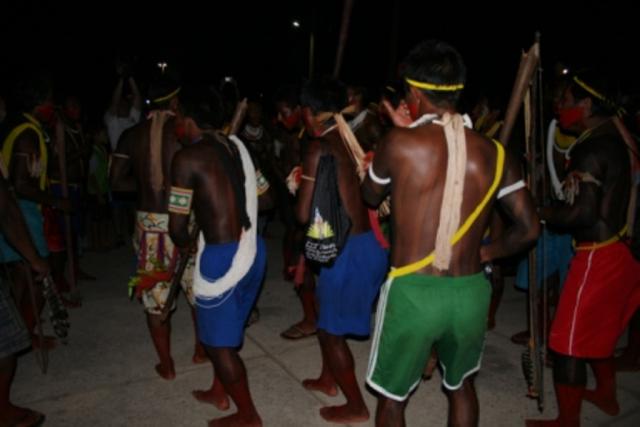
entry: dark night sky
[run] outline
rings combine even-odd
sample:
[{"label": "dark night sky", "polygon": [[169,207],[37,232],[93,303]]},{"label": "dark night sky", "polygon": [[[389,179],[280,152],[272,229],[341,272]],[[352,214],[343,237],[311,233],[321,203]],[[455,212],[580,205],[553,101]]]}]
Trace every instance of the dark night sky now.
[{"label": "dark night sky", "polygon": [[[1,91],[7,91],[12,77],[32,68],[47,68],[54,74],[59,87],[80,93],[96,104],[105,105],[115,80],[114,63],[116,57],[130,59],[138,76],[144,76],[158,60],[166,60],[170,66],[177,66],[186,80],[216,81],[225,74],[236,75],[242,92],[271,91],[279,84],[298,81],[307,74],[309,35],[312,28],[316,39],[315,75],[330,73],[333,67],[342,12],[342,0],[252,2],[237,0],[232,2],[180,0],[166,4],[159,2],[129,1],[47,2],[9,0],[3,2],[1,15],[2,57],[0,63]],[[466,7],[460,2],[424,2],[397,0],[398,31],[395,43],[392,35],[393,1],[379,2],[355,0],[341,77],[344,81],[381,87],[392,75],[396,63],[420,40],[435,37],[448,41],[460,50],[468,66],[469,86],[477,91],[488,89],[509,93],[521,52],[532,44],[535,31],[541,30],[543,65],[549,71],[558,59],[590,65],[605,65],[613,71],[626,91],[638,92],[637,71],[630,58],[638,50],[639,30],[627,1],[599,1],[536,3],[514,2],[512,6],[484,3]],[[303,26],[295,31],[290,24],[293,18],[299,19]],[[537,9],[527,12],[522,9],[527,5]]]}]

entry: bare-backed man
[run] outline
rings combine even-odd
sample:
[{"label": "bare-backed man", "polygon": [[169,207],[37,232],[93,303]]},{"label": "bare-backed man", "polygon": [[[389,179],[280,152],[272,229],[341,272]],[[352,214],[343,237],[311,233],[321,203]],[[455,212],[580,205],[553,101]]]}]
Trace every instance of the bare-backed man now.
[{"label": "bare-backed man", "polygon": [[[563,131],[575,134],[577,138],[564,154],[568,166],[563,185],[565,204],[542,209],[540,216],[550,224],[566,227],[573,237],[575,250],[562,290],[549,336],[549,347],[554,353],[554,383],[558,405],[558,417],[553,420],[527,420],[527,426],[580,426],[580,410],[583,399],[592,403],[609,415],[616,415],[620,410],[616,395],[615,369],[612,357],[619,338],[634,312],[640,305],[640,264],[634,257],[625,241],[631,189],[637,192],[637,187],[632,186],[631,156],[635,149],[629,150],[616,124],[617,106],[606,93],[607,81],[601,76],[591,73],[570,77],[558,104],[558,122]],[[595,389],[585,390],[587,361],[593,369],[596,381]]]},{"label": "bare-backed man", "polygon": [[[416,46],[405,60],[404,75],[408,90],[405,101],[397,111],[389,111],[398,127],[390,131],[378,147],[363,186],[364,199],[375,206],[390,192],[392,211],[392,269],[381,292],[367,378],[367,383],[379,393],[376,421],[379,426],[404,426],[404,411],[409,395],[418,385],[432,348],[436,348],[443,370],[443,383],[450,402],[449,425],[472,426],[478,423],[478,402],[470,375],[479,370],[482,355],[491,288],[482,271],[481,262],[520,251],[533,242],[539,233],[538,219],[529,193],[521,180],[519,166],[505,157],[502,146],[472,131],[455,107],[465,81],[466,71],[462,58],[452,46],[440,41],[430,40]],[[481,249],[481,242],[488,225],[491,210],[497,199],[514,222],[500,239]]]},{"label": "bare-backed man", "polygon": [[339,423],[363,422],[370,417],[356,378],[354,360],[346,340],[347,336],[368,336],[370,332],[371,309],[388,267],[388,256],[372,232],[367,209],[359,188],[360,182],[355,163],[345,145],[333,117],[348,105],[346,87],[338,81],[325,79],[310,82],[304,87],[301,98],[306,129],[312,139],[303,159],[303,178],[300,186],[296,212],[299,223],[306,224],[316,222],[317,214],[312,211],[312,202],[316,185],[317,170],[322,157],[328,155],[333,157],[340,201],[351,223],[348,236],[343,248],[331,265],[321,265],[316,290],[316,298],[318,305],[317,332],[322,355],[322,369],[319,378],[304,380],[302,384],[307,389],[320,391],[331,396],[336,395],[339,387],[347,400],[345,405],[322,407],[319,414],[328,421]]},{"label": "bare-backed man", "polygon": [[238,352],[243,341],[245,324],[259,291],[266,269],[266,248],[262,237],[257,235],[257,221],[258,201],[255,169],[249,153],[241,141],[234,136],[228,138],[218,131],[222,115],[222,108],[214,95],[205,88],[185,93],[183,103],[185,136],[191,143],[176,155],[173,162],[170,208],[171,218],[171,236],[178,246],[186,249],[189,245],[188,218],[192,207],[200,233],[194,273],[194,289],[199,337],[214,365],[214,382],[210,391],[193,394],[200,400],[209,401],[222,411],[229,407],[229,395],[236,405],[238,412],[227,417],[211,420],[209,426],[262,426],[261,420],[250,395],[245,366]]},{"label": "bare-backed man", "polygon": [[[126,130],[121,137],[113,157],[111,172],[112,188],[116,191],[137,191],[136,224],[133,242],[137,257],[137,274],[129,281],[130,291],[143,301],[149,330],[160,362],[155,368],[158,374],[165,379],[172,379],[176,376],[170,350],[170,321],[162,322],[161,313],[166,301],[178,256],[178,252],[169,235],[169,216],[168,212],[169,192],[171,184],[170,167],[174,155],[181,147],[176,133],[175,118],[178,102],[179,86],[168,79],[160,78],[150,91],[153,107],[146,121]],[[182,285],[188,300],[193,301],[190,290],[189,275],[185,273]],[[206,361],[204,355],[198,355],[198,343],[193,358],[194,362]]]}]

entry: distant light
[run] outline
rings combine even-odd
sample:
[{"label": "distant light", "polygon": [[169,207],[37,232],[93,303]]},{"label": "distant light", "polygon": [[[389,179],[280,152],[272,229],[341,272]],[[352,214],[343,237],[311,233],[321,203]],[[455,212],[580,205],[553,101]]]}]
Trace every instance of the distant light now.
[{"label": "distant light", "polygon": [[152,102],[148,99],[146,99],[145,102],[145,104],[150,105],[151,103]]},{"label": "distant light", "polygon": [[224,78],[224,82],[226,83],[230,83],[234,80],[232,76],[225,76]]},{"label": "distant light", "polygon": [[157,64],[158,68],[160,68],[162,73],[164,73],[165,69],[168,67],[168,63],[166,62],[158,62]]},{"label": "distant light", "polygon": [[297,20],[293,20],[292,22],[292,26],[295,28],[300,28],[301,25],[299,21]]},{"label": "distant light", "polygon": [[570,70],[568,68],[564,68],[563,70],[562,68],[562,74],[565,75],[569,74]]}]

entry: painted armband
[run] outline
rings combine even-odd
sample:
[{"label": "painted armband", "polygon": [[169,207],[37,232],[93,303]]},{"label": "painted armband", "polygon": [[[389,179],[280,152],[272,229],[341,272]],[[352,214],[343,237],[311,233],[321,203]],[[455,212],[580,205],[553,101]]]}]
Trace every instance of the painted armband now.
[{"label": "painted armband", "polygon": [[192,201],[193,194],[193,190],[185,188],[177,187],[172,186],[169,199],[169,212],[183,215],[187,215],[190,213]]},{"label": "painted armband", "polygon": [[257,195],[260,196],[267,192],[271,186],[266,178],[262,173],[260,169],[256,169],[256,177]]}]

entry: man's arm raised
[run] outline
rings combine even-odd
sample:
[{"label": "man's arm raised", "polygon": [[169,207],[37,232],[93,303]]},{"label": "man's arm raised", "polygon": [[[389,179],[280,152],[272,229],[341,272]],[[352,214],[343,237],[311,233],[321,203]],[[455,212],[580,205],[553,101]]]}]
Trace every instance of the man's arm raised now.
[{"label": "man's arm raised", "polygon": [[518,163],[511,155],[507,155],[505,166],[505,172],[499,192],[497,201],[510,220],[511,224],[497,240],[481,247],[480,252],[481,262],[488,262],[492,260],[505,257],[523,251],[536,241],[540,232],[539,220],[531,194],[524,184]]}]

